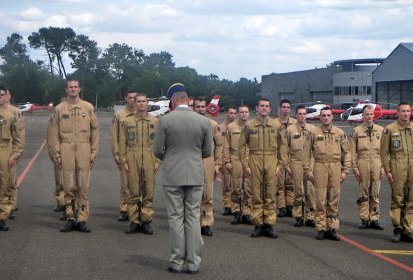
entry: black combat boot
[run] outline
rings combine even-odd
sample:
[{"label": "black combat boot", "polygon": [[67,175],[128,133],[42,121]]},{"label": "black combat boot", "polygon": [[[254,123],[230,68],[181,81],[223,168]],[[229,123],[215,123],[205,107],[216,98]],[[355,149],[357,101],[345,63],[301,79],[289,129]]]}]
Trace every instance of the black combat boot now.
[{"label": "black combat boot", "polygon": [[77,222],[73,219],[68,219],[66,224],[62,227],[60,228],[60,232],[68,232],[72,231],[77,230]]},{"label": "black combat boot", "polygon": [[141,225],[138,223],[131,222],[129,226],[125,231],[125,234],[129,234],[136,233],[140,232],[141,228]]},{"label": "black combat boot", "polygon": [[122,222],[130,220],[128,219],[128,215],[127,212],[122,211],[117,219],[119,222]]},{"label": "black combat boot", "polygon": [[153,229],[151,223],[152,222],[144,222],[143,224],[142,222],[141,228],[141,232],[145,234],[152,235],[153,233]]},{"label": "black combat boot", "polygon": [[86,222],[79,222],[78,225],[78,231],[81,232],[88,233],[92,230],[86,225]]},{"label": "black combat boot", "polygon": [[261,236],[262,234],[263,236],[263,226],[260,226],[256,225],[253,232],[250,236],[253,238],[256,238]]},{"label": "black combat boot", "polygon": [[292,212],[293,206],[290,205],[286,207],[286,217],[292,217]]},{"label": "black combat boot", "polygon": [[242,223],[245,224],[251,225],[252,223],[252,219],[251,215],[245,214],[247,215],[243,215],[242,218]]},{"label": "black combat boot", "polygon": [[210,226],[202,226],[201,229],[201,235],[206,236],[212,236],[213,234],[211,229]]},{"label": "black combat boot", "polygon": [[227,207],[226,206],[223,210],[222,216],[223,215],[224,216],[228,216],[232,215],[231,208]]},{"label": "black combat boot", "polygon": [[278,213],[277,217],[281,218],[286,216],[287,209],[284,207],[279,209],[279,213]]},{"label": "black combat boot", "polygon": [[313,220],[306,220],[305,222],[305,226],[311,227],[315,227],[315,221]]},{"label": "black combat boot", "polygon": [[66,213],[65,210],[62,212],[61,211],[60,220],[62,221],[66,221],[67,219]]},{"label": "black combat boot", "polygon": [[336,231],[333,228],[332,230],[328,230],[326,234],[327,238],[334,241],[340,241],[341,239],[338,235]]},{"label": "black combat boot", "polygon": [[0,231],[8,231],[9,229],[10,228],[6,225],[5,221],[0,221]]},{"label": "black combat boot", "polygon": [[305,224],[304,223],[302,218],[297,218],[295,223],[294,226],[297,227],[301,227]]},{"label": "black combat boot", "polygon": [[64,206],[56,205],[56,207],[52,210],[55,212],[61,212],[65,210],[65,207]]},{"label": "black combat boot", "polygon": [[366,229],[368,226],[368,221],[366,220],[361,220],[361,224],[359,225],[359,229]]},{"label": "black combat boot", "polygon": [[323,230],[319,231],[318,232],[316,238],[318,240],[324,240],[325,238],[325,234],[327,233]]},{"label": "black combat boot", "polygon": [[379,224],[378,220],[373,220],[375,221],[371,221],[369,225],[369,229],[370,228],[378,230],[382,230],[384,229],[382,225]]},{"label": "black combat boot", "polygon": [[399,228],[395,228],[393,232],[393,235],[391,239],[392,242],[396,243],[400,242],[401,238],[401,236],[402,230]]},{"label": "black combat boot", "polygon": [[263,227],[263,234],[261,235],[271,238],[277,238],[278,236],[272,225],[264,224]]},{"label": "black combat boot", "polygon": [[242,223],[242,217],[240,213],[241,212],[234,212],[234,218],[232,222],[231,220],[231,224],[234,225],[241,223]]},{"label": "black combat boot", "polygon": [[13,219],[11,220],[15,219],[15,214],[14,210],[11,210],[10,214],[9,215],[8,219]]},{"label": "black combat boot", "polygon": [[401,238],[402,241],[407,242],[413,242],[413,237],[412,233],[406,234],[407,233],[402,233]]}]

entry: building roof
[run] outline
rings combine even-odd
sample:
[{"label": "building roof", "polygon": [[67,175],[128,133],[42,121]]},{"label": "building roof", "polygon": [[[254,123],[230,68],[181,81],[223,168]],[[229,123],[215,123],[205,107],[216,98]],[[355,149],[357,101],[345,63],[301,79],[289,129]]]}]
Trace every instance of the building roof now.
[{"label": "building roof", "polygon": [[402,45],[406,48],[412,52],[413,52],[413,43],[411,42],[407,43],[399,43]]},{"label": "building roof", "polygon": [[334,61],[333,64],[336,65],[340,65],[357,64],[375,64],[379,63],[380,64],[386,59],[382,58],[365,58],[361,59],[351,59]]}]

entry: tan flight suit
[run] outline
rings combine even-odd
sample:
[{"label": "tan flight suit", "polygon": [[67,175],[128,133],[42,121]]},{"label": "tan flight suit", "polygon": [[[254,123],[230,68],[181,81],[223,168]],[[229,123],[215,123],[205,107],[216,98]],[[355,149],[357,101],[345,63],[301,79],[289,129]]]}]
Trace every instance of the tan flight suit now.
[{"label": "tan flight suit", "polygon": [[129,220],[133,223],[148,223],[152,222],[154,212],[153,207],[153,202],[155,179],[155,166],[158,161],[152,151],[154,141],[156,125],[159,119],[148,114],[143,119],[134,114],[126,117],[122,123],[119,133],[119,157],[123,166],[127,165],[129,170],[127,174],[127,185],[129,194],[127,201],[127,209]]},{"label": "tan flight suit", "polygon": [[361,220],[368,221],[378,221],[380,216],[379,211],[379,200],[381,169],[380,146],[383,129],[380,125],[373,124],[371,131],[363,124],[362,124],[354,128],[352,135],[350,137],[350,146],[352,154],[352,168],[358,170],[360,174],[360,179],[359,183],[360,189],[360,196],[357,200],[358,208],[358,213]]},{"label": "tan flight suit", "polygon": [[[276,179],[276,206],[278,209],[283,208],[287,206],[294,206],[294,194],[293,181],[291,176],[286,172],[285,168],[281,167],[279,175]],[[288,122],[286,123],[282,123],[280,117],[275,119],[281,128],[281,136],[285,136],[287,128],[297,123],[296,119],[289,117]]]},{"label": "tan flight suit", "polygon": [[253,224],[257,226],[268,225],[273,225],[276,223],[275,204],[275,191],[276,171],[279,157],[278,150],[281,143],[280,124],[273,119],[269,118],[263,123],[257,118],[247,121],[247,122],[241,134],[239,145],[239,153],[242,166],[244,170],[249,167],[252,173],[250,180],[251,180],[252,207],[251,212]]},{"label": "tan flight suit", "polygon": [[313,129],[311,147],[314,159],[314,168],[313,172],[314,178],[314,184],[316,195],[315,219],[317,231],[335,230],[339,229],[339,223],[338,208],[340,195],[341,179],[342,172],[348,173],[351,165],[351,155],[348,142],[347,137],[344,131],[333,125],[328,131],[324,131],[320,126]]},{"label": "tan flight suit", "polygon": [[392,198],[390,216],[393,226],[402,230],[404,234],[411,234],[413,231],[413,192],[412,188],[413,182],[413,138],[412,134],[413,130],[413,124],[410,122],[405,128],[397,121],[384,128],[381,144],[381,154],[382,164],[385,172],[392,172],[393,182],[391,185],[392,191]]},{"label": "tan flight suit", "polygon": [[14,206],[15,190],[15,184],[11,184],[13,173],[9,168],[8,163],[10,158],[18,160],[22,153],[24,148],[24,122],[21,114],[19,110],[12,106],[8,105],[4,108],[0,108],[0,164],[0,221],[5,222]]},{"label": "tan flight suit", "polygon": [[[290,168],[292,173],[292,177],[294,188],[294,203],[292,215],[296,219],[314,220],[315,212],[315,192],[313,184],[307,178],[307,173],[313,171],[313,159],[311,153],[311,141],[312,131],[316,128],[313,125],[306,123],[303,129],[298,123],[288,127],[285,136],[283,139],[283,144],[280,150],[283,164],[285,169]],[[304,202],[305,209],[302,208]],[[305,216],[302,215],[305,210]]]},{"label": "tan flight suit", "polygon": [[[233,207],[231,199],[232,188],[231,185],[231,173],[227,169],[222,166],[222,169],[221,167],[223,177],[222,180],[222,207],[224,208],[228,208],[232,209]],[[222,139],[222,144],[224,143],[225,136],[227,132],[228,125],[229,125],[234,122],[228,122],[226,121],[217,126],[217,131],[218,135],[220,132]],[[223,148],[223,145],[220,147]]]},{"label": "tan flight suit", "polygon": [[243,171],[241,162],[239,156],[239,141],[241,134],[244,125],[241,126],[239,122],[237,121],[228,125],[223,147],[223,164],[231,163],[232,167],[231,173],[231,178],[232,194],[231,192],[232,207],[231,212],[233,213],[238,212],[242,215],[251,215],[251,201],[252,199],[250,185],[250,180],[243,175]]},{"label": "tan flight suit", "polygon": [[213,186],[215,179],[215,170],[221,166],[222,162],[222,135],[217,129],[218,125],[216,121],[209,119],[211,124],[211,130],[213,134],[213,140],[212,147],[214,151],[214,156],[208,157],[203,159],[204,167],[204,178],[205,184],[202,198],[201,207],[200,226],[211,226],[214,224],[213,201]]},{"label": "tan flight suit", "polygon": [[120,163],[119,152],[119,136],[121,125],[125,119],[129,115],[135,114],[130,112],[126,107],[116,113],[112,122],[110,133],[111,139],[111,148],[112,154],[115,160],[115,162],[119,162],[118,168],[120,171],[120,183],[121,181],[120,190],[120,202],[119,206],[120,212],[127,212],[127,199],[129,194],[127,186],[127,173],[122,167]]},{"label": "tan flight suit", "polygon": [[62,171],[59,167],[55,162],[55,153],[56,155],[54,148],[55,148],[53,130],[53,126],[55,125],[53,115],[51,115],[49,119],[49,120],[47,128],[46,139],[48,151],[49,156],[52,161],[54,169],[55,187],[54,195],[57,205],[60,206],[65,207],[66,204],[64,196],[63,181],[63,176]]},{"label": "tan flight suit", "polygon": [[74,219],[78,222],[87,222],[89,215],[89,202],[88,195],[90,176],[91,161],[91,156],[96,154],[98,150],[99,133],[98,122],[94,110],[93,105],[83,100],[79,99],[78,104],[71,104],[65,101],[56,106],[53,118],[55,122],[53,129],[55,148],[54,147],[56,160],[61,159],[63,179],[63,185],[67,219]]}]

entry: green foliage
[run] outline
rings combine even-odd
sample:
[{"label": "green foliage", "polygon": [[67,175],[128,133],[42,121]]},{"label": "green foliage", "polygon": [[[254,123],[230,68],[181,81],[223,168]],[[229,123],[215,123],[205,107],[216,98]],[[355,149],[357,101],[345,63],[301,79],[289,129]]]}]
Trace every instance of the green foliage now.
[{"label": "green foliage", "polygon": [[6,45],[0,49],[0,56],[3,60],[0,70],[0,81],[10,87],[14,102],[22,102],[29,101],[45,105],[51,101],[58,102],[64,93],[66,70],[62,58],[66,53],[70,59],[70,64],[73,70],[69,77],[80,80],[82,98],[100,107],[108,107],[118,100],[123,100],[123,95],[126,90],[132,89],[146,93],[150,97],[157,97],[164,96],[169,86],[173,83],[180,82],[186,85],[191,96],[205,96],[208,100],[217,94],[221,96],[220,106],[224,107],[245,104],[253,107],[257,100],[260,86],[256,79],[252,81],[245,78],[235,82],[219,78],[216,74],[200,75],[195,69],[188,67],[176,67],[173,59],[173,55],[166,51],[147,55],[140,49],[136,49],[124,43],[113,43],[102,52],[96,41],[92,40],[87,36],[75,33],[71,28],[48,27],[40,29],[28,37],[29,43],[32,48],[45,50],[48,61],[31,61],[22,38],[19,34],[15,33],[8,37]]}]

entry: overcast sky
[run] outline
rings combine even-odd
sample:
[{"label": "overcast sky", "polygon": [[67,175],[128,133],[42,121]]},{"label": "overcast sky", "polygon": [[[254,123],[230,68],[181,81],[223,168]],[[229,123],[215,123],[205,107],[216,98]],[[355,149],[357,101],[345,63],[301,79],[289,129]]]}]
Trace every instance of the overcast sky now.
[{"label": "overcast sky", "polygon": [[[16,32],[23,36],[27,43],[27,36],[42,27],[54,26],[59,27],[70,27],[78,34],[83,34],[96,41],[102,50],[112,43],[125,43],[137,49],[143,49],[146,54],[154,52],[167,51],[171,53],[176,66],[190,66],[205,75],[213,73],[222,78],[230,79],[235,81],[242,77],[261,80],[261,75],[311,69],[324,66],[332,61],[353,58],[387,57],[400,42],[413,42],[413,0],[394,1],[388,0],[338,0],[290,1],[260,0],[141,0],[51,0],[25,1],[0,0],[0,46],[4,45],[7,37]],[[45,55],[34,59],[45,59]]]}]

